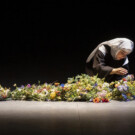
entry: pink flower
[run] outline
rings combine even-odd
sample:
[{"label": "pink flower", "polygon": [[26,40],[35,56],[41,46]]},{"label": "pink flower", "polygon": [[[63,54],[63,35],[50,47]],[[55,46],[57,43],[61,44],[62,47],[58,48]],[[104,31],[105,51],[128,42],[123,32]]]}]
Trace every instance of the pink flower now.
[{"label": "pink flower", "polygon": [[29,88],[32,86],[29,84],[26,86]]},{"label": "pink flower", "polygon": [[108,91],[102,90],[101,92],[97,92],[97,95],[103,98],[104,97],[106,96],[107,92]]}]

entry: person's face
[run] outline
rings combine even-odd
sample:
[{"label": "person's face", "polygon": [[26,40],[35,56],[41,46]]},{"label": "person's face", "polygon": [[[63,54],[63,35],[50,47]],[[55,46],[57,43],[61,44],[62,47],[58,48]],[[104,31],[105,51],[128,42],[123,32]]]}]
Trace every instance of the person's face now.
[{"label": "person's face", "polygon": [[120,50],[116,56],[116,59],[119,60],[124,59],[129,53],[126,52],[122,50]]}]

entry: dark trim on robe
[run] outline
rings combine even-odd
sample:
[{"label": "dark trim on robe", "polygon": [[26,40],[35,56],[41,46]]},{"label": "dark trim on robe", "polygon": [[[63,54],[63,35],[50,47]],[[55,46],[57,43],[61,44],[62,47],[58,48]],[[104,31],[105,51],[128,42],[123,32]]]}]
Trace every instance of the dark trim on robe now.
[{"label": "dark trim on robe", "polygon": [[108,45],[104,45],[106,49],[106,55],[105,55],[99,50],[98,49],[95,55],[92,60],[88,63],[86,64],[85,71],[87,74],[91,76],[99,74],[98,75],[98,77],[101,78],[105,78],[105,81],[109,82],[122,79],[122,78],[126,76],[128,74],[124,75],[119,75],[113,74],[115,75],[110,75],[110,71],[111,72],[113,68],[117,68],[122,67],[128,70],[129,72],[129,68],[128,64],[124,65],[125,66],[122,66],[124,63],[126,59],[127,58],[125,58],[121,60],[114,60],[112,56],[111,55],[111,49]]}]

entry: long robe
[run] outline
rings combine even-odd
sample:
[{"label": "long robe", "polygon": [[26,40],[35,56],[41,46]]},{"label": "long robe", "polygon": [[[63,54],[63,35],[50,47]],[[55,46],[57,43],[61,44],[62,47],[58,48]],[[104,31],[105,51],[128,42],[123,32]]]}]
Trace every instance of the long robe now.
[{"label": "long robe", "polygon": [[127,58],[126,58],[119,60],[114,60],[110,52],[111,50],[111,49],[108,45],[104,45],[106,52],[105,56],[99,49],[98,49],[94,56],[90,62],[86,64],[85,70],[87,74],[91,75],[89,76],[97,75],[98,73],[98,77],[101,78],[105,78],[105,81],[109,82],[122,79],[122,78],[126,76],[128,74],[124,75],[115,75],[117,74],[110,75],[110,71],[111,72],[113,68],[117,68],[121,67],[127,69],[129,72],[129,68],[128,63],[126,64],[124,64]]}]

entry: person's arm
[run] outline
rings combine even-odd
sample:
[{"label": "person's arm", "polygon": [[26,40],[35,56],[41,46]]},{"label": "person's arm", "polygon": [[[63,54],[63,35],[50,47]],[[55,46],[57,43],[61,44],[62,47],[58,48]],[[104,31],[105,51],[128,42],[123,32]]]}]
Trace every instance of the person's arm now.
[{"label": "person's arm", "polygon": [[99,77],[105,77],[109,75],[110,75],[111,71],[112,73],[113,67],[107,66],[105,62],[105,56],[102,52],[98,50],[94,57],[93,62],[93,69],[98,73]]},{"label": "person's arm", "polygon": [[117,68],[113,68],[113,69],[110,73],[111,75],[114,74],[125,76],[128,74],[129,70],[128,62],[127,64],[121,67]]},{"label": "person's arm", "polygon": [[98,50],[94,57],[93,64],[93,69],[98,73],[99,77],[103,78],[104,77],[115,74],[118,75],[122,75],[122,76],[127,74],[128,72],[128,65],[124,65],[123,67],[115,68],[111,67],[106,65],[105,60],[105,56],[102,52]]},{"label": "person's arm", "polygon": [[129,71],[122,67],[119,68],[113,68],[111,72],[110,73],[111,75],[115,74],[120,75],[126,75],[128,72]]}]

